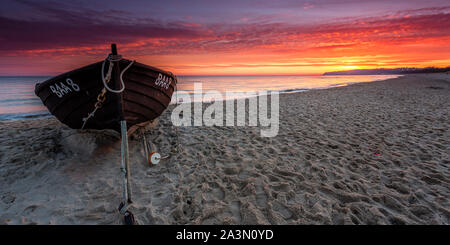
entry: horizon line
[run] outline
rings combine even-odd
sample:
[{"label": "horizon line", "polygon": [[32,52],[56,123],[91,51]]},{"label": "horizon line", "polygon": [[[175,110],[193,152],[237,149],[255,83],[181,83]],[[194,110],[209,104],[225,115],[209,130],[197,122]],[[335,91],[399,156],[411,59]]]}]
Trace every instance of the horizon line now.
[{"label": "horizon line", "polygon": [[[258,76],[321,76],[327,73],[340,72],[345,72],[365,70],[372,70],[387,69],[391,70],[402,69],[421,69],[432,68],[441,69],[450,68],[450,66],[443,66],[415,67],[411,67],[403,66],[405,67],[385,68],[362,68],[358,69],[340,70],[328,71],[320,73],[297,74],[186,74],[176,75],[177,77],[202,76]],[[52,74],[40,75],[34,74],[26,75],[4,75],[0,74],[0,77],[52,77],[60,75],[67,72],[58,73],[51,75]],[[354,75],[359,75],[358,73]]]}]

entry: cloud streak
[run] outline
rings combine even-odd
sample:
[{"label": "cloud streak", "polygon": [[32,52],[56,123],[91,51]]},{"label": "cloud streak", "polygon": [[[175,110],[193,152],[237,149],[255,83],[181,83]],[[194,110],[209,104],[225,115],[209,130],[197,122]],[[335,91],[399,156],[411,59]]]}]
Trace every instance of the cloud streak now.
[{"label": "cloud streak", "polygon": [[[17,19],[0,15],[0,54],[4,57],[50,57],[75,56],[104,57],[110,42],[119,43],[120,50],[131,56],[145,57],[152,56],[165,57],[162,65],[182,70],[205,67],[203,63],[190,64],[189,55],[206,57],[205,61],[215,62],[211,67],[232,67],[251,68],[256,66],[289,67],[296,65],[288,60],[297,59],[320,58],[323,64],[337,57],[364,56],[373,56],[382,55],[402,58],[363,62],[361,64],[369,66],[414,60],[426,61],[439,60],[436,64],[449,61],[444,56],[450,53],[450,6],[410,9],[369,17],[338,18],[324,22],[313,22],[305,24],[279,21],[270,14],[265,16],[257,15],[243,16],[242,21],[226,23],[198,23],[187,17],[176,20],[167,20],[138,16],[126,11],[81,9],[74,10],[72,6],[54,3],[40,3],[20,1],[41,14],[39,18],[25,18]],[[261,62],[250,64],[237,60],[238,55],[246,56],[250,61],[252,56],[262,58]],[[226,65],[218,64],[215,55],[227,56]],[[302,6],[315,11],[315,5],[306,1]],[[319,63],[301,64],[297,63],[298,67],[316,65]],[[352,63],[350,59],[342,58],[342,63]],[[422,52],[419,58],[418,50]],[[271,62],[265,59],[276,60]],[[416,54],[415,59],[411,53]],[[185,59],[184,63],[179,61]],[[441,54],[435,51],[440,50]]]}]

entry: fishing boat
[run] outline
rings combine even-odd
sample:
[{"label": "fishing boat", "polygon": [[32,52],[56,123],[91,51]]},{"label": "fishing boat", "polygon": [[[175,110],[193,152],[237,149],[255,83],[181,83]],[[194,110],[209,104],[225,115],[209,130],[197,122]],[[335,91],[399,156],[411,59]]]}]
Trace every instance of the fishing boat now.
[{"label": "fishing boat", "polygon": [[131,182],[129,162],[127,132],[132,126],[152,120],[161,115],[168,106],[177,84],[177,78],[170,72],[166,71],[131,60],[125,59],[117,53],[117,45],[111,44],[111,52],[105,60],[59,75],[35,86],[35,93],[54,116],[63,123],[74,129],[112,129],[121,133],[121,171],[123,175],[123,199],[118,208],[119,212],[124,215],[124,224],[136,224],[133,213],[128,210],[132,203],[131,194]]},{"label": "fishing boat", "polygon": [[35,93],[52,114],[61,122],[74,129],[112,129],[120,132],[120,121],[125,120],[127,124],[127,129],[137,124],[155,119],[162,114],[169,104],[177,83],[177,78],[170,72],[123,58],[117,53],[115,44],[112,53],[104,60],[57,76],[35,85]]}]

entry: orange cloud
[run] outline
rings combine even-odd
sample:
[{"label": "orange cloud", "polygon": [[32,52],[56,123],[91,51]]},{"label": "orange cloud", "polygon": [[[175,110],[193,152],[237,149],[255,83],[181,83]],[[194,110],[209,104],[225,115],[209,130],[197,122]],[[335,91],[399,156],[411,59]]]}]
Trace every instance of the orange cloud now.
[{"label": "orange cloud", "polygon": [[78,16],[84,20],[74,26],[70,23],[21,21],[0,17],[0,74],[10,74],[21,71],[26,67],[29,74],[55,74],[104,58],[108,52],[108,43],[118,42],[120,52],[126,56],[151,65],[168,69],[177,74],[189,75],[208,74],[318,74],[335,69],[370,68],[409,66],[419,67],[432,66],[448,66],[450,62],[450,14],[447,8],[426,8],[428,9],[411,10],[367,18],[346,18],[317,24],[273,23],[267,22],[259,23],[247,20],[236,24],[201,24],[183,21],[167,23],[160,23],[155,20],[136,23],[120,23],[113,26],[107,21],[98,21],[93,25],[89,16]]}]

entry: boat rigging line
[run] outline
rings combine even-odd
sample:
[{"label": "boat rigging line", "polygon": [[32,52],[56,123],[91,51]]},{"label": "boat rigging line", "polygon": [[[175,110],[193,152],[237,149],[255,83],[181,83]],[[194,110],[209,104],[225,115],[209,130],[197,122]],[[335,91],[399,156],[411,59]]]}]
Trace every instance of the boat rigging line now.
[{"label": "boat rigging line", "polygon": [[[114,64],[113,62],[118,62],[123,59],[121,55],[109,54],[103,62],[102,64],[101,73],[102,81],[104,86],[100,93],[97,97],[97,101],[94,106],[94,110],[90,113],[89,113],[87,117],[83,118],[83,124],[81,128],[83,130],[87,122],[90,118],[94,117],[97,110],[101,108],[106,99],[105,95],[107,91],[118,94],[124,92],[125,86],[123,79],[123,74],[132,66],[135,61],[131,61],[128,65],[120,74],[120,78],[121,88],[118,90],[111,89],[108,85],[109,81],[110,82]],[[108,70],[106,78],[104,74],[105,65],[106,61],[109,61],[109,65]]]}]

